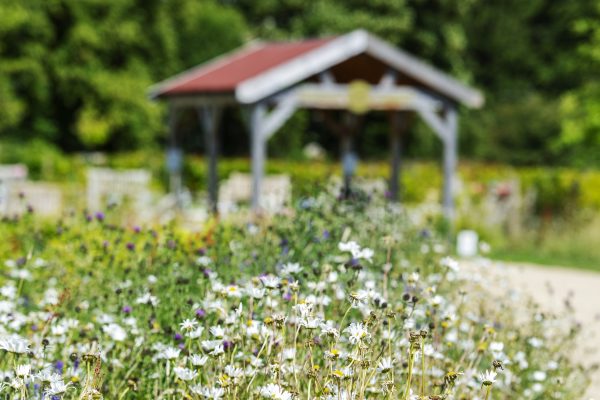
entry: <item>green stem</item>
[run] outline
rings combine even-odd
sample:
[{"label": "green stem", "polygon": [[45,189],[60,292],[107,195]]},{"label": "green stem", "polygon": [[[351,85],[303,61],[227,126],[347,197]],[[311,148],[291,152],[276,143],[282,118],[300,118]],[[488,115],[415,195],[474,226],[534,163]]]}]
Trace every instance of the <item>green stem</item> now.
[{"label": "green stem", "polygon": [[424,344],[424,340],[422,337],[421,342],[421,377],[420,396],[424,398],[425,392],[425,363]]},{"label": "green stem", "polygon": [[413,368],[414,358],[414,351],[411,344],[408,367],[408,373],[406,386],[405,393],[403,397],[403,400],[405,400],[409,399],[410,393],[411,384]]},{"label": "green stem", "polygon": [[127,387],[120,395],[118,399],[120,400],[124,398],[124,397],[127,393],[129,391],[129,387]]},{"label": "green stem", "polygon": [[[348,314],[352,308],[352,305],[350,305],[343,316],[342,320],[341,320],[339,332],[341,333],[343,330],[343,325]],[[336,339],[336,343],[337,345],[337,341]]]},{"label": "green stem", "polygon": [[492,389],[492,385],[489,385],[488,387],[487,385],[485,400],[489,400],[491,391]]},{"label": "green stem", "polygon": [[296,329],[294,337],[294,343],[293,350],[294,348],[293,360],[294,376],[295,386],[297,391],[299,391],[299,385],[297,376],[296,359],[296,354],[298,350],[297,343],[297,341],[300,329],[299,325]]}]

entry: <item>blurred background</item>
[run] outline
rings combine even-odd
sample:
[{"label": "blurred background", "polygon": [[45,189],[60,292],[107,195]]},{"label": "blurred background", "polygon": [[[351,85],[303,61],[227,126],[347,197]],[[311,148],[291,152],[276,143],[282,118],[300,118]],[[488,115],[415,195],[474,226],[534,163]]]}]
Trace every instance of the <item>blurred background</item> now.
[{"label": "blurred background", "polygon": [[[457,228],[475,229],[491,247],[492,256],[501,259],[600,269],[600,41],[600,3],[595,1],[517,0],[149,0],[0,0],[0,180],[27,179],[44,200],[57,188],[62,205],[85,207],[80,191],[86,184],[86,168],[144,169],[150,172],[150,188],[159,194],[168,191],[165,151],[167,141],[165,105],[147,99],[150,85],[253,40],[287,40],[342,34],[361,27],[484,92],[487,104],[480,110],[460,109],[460,154]],[[299,110],[269,142],[267,171],[291,176],[293,198],[312,194],[316,184],[340,173],[338,140],[307,110]],[[418,207],[439,201],[441,142],[416,118],[403,144],[405,155],[402,198],[405,205]],[[385,115],[369,114],[357,141],[361,162],[356,175],[365,180],[384,180],[388,177],[389,135]],[[184,115],[176,128],[185,154],[183,184],[194,195],[205,190],[206,176],[202,133],[195,114]],[[240,114],[226,114],[221,133],[220,179],[227,179],[233,171],[249,171],[247,131],[240,131]]]}]

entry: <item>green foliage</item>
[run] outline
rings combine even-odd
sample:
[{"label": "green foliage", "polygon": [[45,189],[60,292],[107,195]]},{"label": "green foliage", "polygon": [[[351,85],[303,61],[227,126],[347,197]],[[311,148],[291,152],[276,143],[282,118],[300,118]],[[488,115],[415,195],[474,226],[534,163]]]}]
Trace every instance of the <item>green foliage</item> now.
[{"label": "green foliage", "polygon": [[[559,2],[548,0],[521,1],[516,0],[497,2],[475,1],[465,24],[468,37],[468,67],[474,74],[474,81],[486,89],[488,103],[484,110],[470,113],[465,119],[463,147],[468,155],[473,157],[525,165],[544,164],[582,164],[577,156],[588,151],[580,143],[566,152],[559,138],[564,125],[560,95],[582,85],[595,74],[575,44],[584,45],[589,37],[574,28],[576,20],[595,13],[591,2]],[[585,161],[589,163],[591,159],[587,157]]]},{"label": "green foliage", "polygon": [[592,82],[563,96],[561,104],[562,120],[561,133],[553,142],[555,149],[574,164],[582,166],[587,165],[598,165],[600,161],[600,83]]},{"label": "green foliage", "polygon": [[407,6],[407,0],[378,0],[367,3],[355,0],[346,1],[322,0],[307,2],[299,0],[285,0],[281,1],[267,0],[225,0],[221,3],[232,4],[243,12],[257,36],[271,38],[287,38],[291,35],[295,37],[316,36],[344,33],[357,28],[364,28],[395,42],[410,29],[413,11]]},{"label": "green foliage", "polygon": [[0,134],[20,139],[43,138],[69,150],[82,148],[128,149],[155,144],[157,138],[164,130],[162,108],[146,98],[148,87],[155,82],[215,56],[240,44],[245,31],[244,21],[236,11],[208,0],[147,1],[125,0],[106,2],[91,0],[64,0],[17,2],[0,0]]},{"label": "green foliage", "polygon": [[561,157],[552,145],[560,133],[560,118],[559,105],[556,100],[543,97],[535,92],[513,101],[504,101],[492,102],[483,110],[470,113],[463,121],[462,126],[464,134],[460,139],[462,153],[474,158],[520,165],[540,165],[556,163],[558,161],[568,161],[568,159]]}]

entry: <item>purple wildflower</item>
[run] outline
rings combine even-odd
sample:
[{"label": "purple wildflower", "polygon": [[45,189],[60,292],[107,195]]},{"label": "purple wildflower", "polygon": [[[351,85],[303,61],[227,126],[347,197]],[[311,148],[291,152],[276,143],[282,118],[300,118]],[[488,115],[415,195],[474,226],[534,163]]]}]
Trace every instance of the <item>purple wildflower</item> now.
[{"label": "purple wildflower", "polygon": [[61,374],[63,373],[64,363],[63,361],[59,360],[57,362],[56,360],[54,367],[55,365],[56,370]]}]

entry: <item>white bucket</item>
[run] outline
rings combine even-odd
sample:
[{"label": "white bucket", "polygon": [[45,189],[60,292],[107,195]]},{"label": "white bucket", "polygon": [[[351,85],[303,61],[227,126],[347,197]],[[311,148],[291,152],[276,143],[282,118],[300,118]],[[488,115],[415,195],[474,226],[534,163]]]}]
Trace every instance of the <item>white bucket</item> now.
[{"label": "white bucket", "polygon": [[478,235],[475,231],[471,230],[463,230],[458,233],[457,240],[457,254],[461,257],[472,257],[477,255],[478,249]]}]

